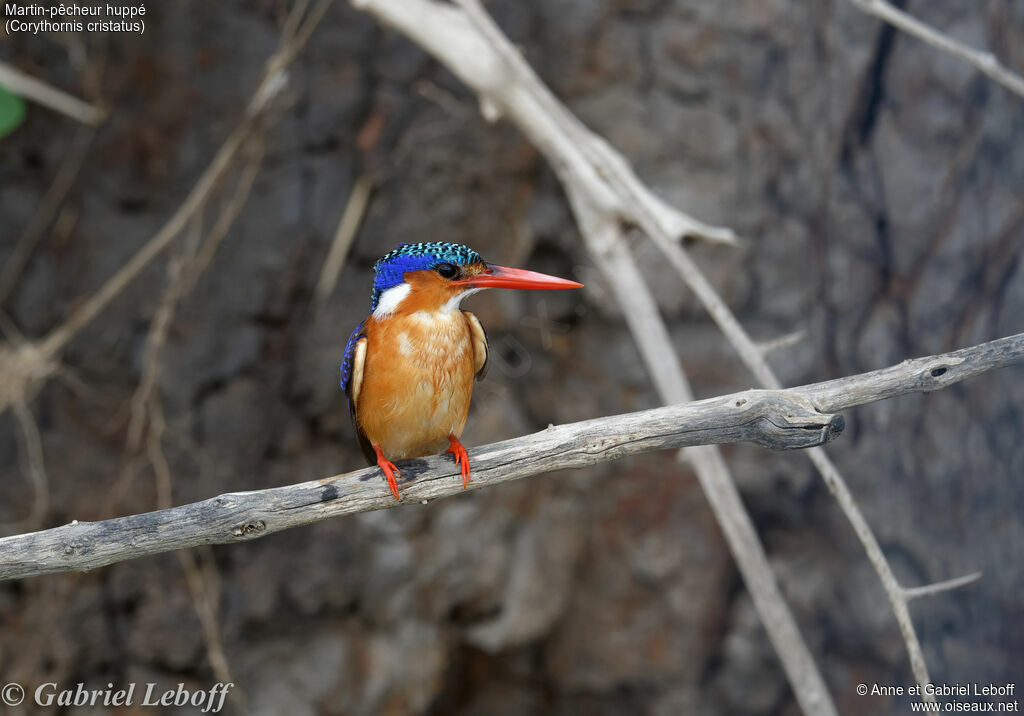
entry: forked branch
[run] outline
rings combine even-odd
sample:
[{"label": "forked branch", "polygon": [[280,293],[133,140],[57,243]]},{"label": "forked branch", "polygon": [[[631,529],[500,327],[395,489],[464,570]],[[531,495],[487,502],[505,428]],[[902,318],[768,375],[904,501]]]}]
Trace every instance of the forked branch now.
[{"label": "forked branch", "polygon": [[[483,8],[479,0],[454,0],[454,4],[427,0],[351,0],[355,4],[403,32],[447,66],[478,95],[484,116],[491,121],[503,115],[518,126],[547,158],[565,187],[589,252],[600,266],[601,254],[616,250],[623,222],[639,227],[657,246],[711,315],[743,362],[767,389],[783,387],[765,359],[764,349],[756,344],[678,240],[683,234],[734,244],[735,236],[727,229],[705,226],[667,206],[643,187],[623,156],[587,128],[558,101]],[[779,593],[753,577],[745,562],[763,572],[764,556],[743,555],[732,549],[803,711],[816,714],[835,712],[814,664],[795,651],[806,652]],[[857,535],[887,592],[907,649],[915,679],[922,685],[931,681],[909,612],[910,591],[899,584],[885,555],[842,476],[823,449],[814,446],[806,453],[835,497]],[[666,340],[656,340],[632,327],[637,320],[664,327],[654,310],[628,321],[655,384],[664,397],[670,386],[685,390],[686,380]],[[743,506],[736,498],[717,506],[712,492],[707,495],[732,547],[741,531],[732,518],[744,518]],[[713,483],[707,462],[693,462],[705,490]],[[924,690],[922,700],[934,702],[934,695]],[[655,353],[671,356],[661,361],[650,360]],[[720,479],[729,477],[724,467],[716,470]],[[603,271],[614,284],[618,279]],[[781,638],[783,631],[795,638]]]}]

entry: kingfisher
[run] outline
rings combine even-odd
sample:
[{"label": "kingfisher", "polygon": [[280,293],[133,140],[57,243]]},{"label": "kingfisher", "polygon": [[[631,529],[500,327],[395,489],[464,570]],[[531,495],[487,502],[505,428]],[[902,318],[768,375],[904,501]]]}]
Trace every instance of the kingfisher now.
[{"label": "kingfisher", "polygon": [[475,315],[459,308],[463,299],[486,288],[545,289],[582,288],[580,283],[531,271],[490,264],[468,246],[444,242],[403,243],[375,263],[370,315],[355,328],[347,342],[341,367],[341,386],[348,398],[350,414],[362,450],[370,466],[379,465],[396,500],[400,498],[396,477],[402,474],[393,461],[439,453],[446,444],[461,472],[464,487],[469,485],[471,471],[467,452],[460,440],[467,419],[474,380],[482,380],[487,372],[489,353],[487,335]]}]

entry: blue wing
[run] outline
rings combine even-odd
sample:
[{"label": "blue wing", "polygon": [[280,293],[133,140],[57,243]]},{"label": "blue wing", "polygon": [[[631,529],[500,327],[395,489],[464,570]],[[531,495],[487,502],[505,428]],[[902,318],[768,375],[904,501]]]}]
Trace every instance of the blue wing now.
[{"label": "blue wing", "polygon": [[352,332],[347,342],[344,353],[343,360],[340,367],[341,374],[340,383],[341,388],[347,393],[349,392],[352,373],[352,364],[356,346],[359,340],[366,337],[364,322],[361,322]]},{"label": "blue wing", "polygon": [[366,339],[365,322],[359,324],[351,334],[347,342],[342,363],[340,367],[341,373],[340,385],[347,395],[350,415],[361,449],[369,465],[376,464],[375,453],[371,444],[364,433],[359,423],[353,398],[354,363],[359,342]]}]

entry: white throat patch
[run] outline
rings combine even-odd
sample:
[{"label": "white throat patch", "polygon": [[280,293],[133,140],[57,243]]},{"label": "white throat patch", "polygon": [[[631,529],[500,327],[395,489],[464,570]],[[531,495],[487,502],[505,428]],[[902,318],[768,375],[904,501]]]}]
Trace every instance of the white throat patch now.
[{"label": "white throat patch", "polygon": [[453,296],[442,306],[441,311],[445,313],[450,313],[459,309],[460,304],[462,300],[473,294],[483,290],[487,287],[480,287],[478,288],[471,288]]},{"label": "white throat patch", "polygon": [[373,317],[378,320],[385,318],[394,312],[405,298],[409,295],[412,287],[409,283],[404,282],[387,289],[380,295],[377,306],[373,312]]}]

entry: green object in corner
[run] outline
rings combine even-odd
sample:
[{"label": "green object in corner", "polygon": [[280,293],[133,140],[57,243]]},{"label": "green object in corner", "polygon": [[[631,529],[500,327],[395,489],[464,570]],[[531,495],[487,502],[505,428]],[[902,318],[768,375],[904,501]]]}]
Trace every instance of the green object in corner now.
[{"label": "green object in corner", "polygon": [[26,109],[24,101],[19,97],[7,91],[4,87],[0,86],[0,139],[14,131],[24,120]]}]

